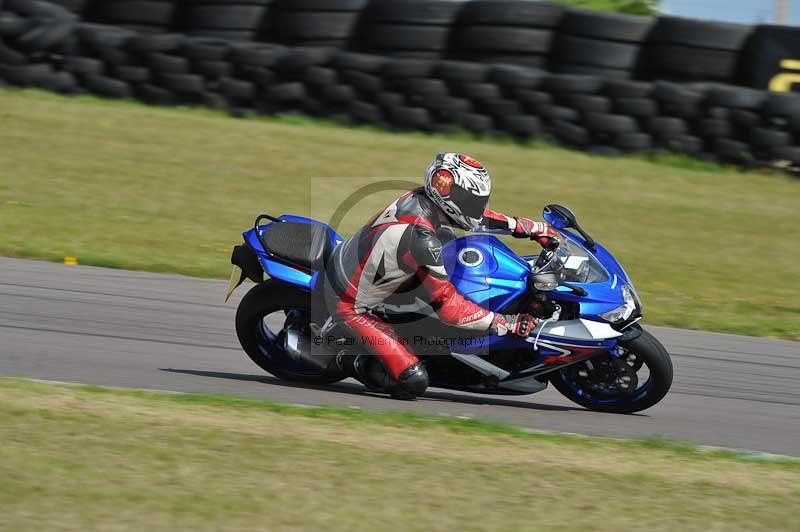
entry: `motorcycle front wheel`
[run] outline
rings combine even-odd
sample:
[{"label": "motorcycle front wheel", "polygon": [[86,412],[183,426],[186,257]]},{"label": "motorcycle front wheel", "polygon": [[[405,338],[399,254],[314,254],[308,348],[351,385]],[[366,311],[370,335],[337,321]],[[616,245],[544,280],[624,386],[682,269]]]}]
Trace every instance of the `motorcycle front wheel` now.
[{"label": "motorcycle front wheel", "polygon": [[644,330],[639,337],[619,343],[619,357],[607,354],[570,366],[552,375],[549,380],[559,392],[572,401],[590,410],[617,413],[632,413],[647,409],[658,403],[669,391],[673,378],[673,368],[669,354],[663,346],[652,334]]}]

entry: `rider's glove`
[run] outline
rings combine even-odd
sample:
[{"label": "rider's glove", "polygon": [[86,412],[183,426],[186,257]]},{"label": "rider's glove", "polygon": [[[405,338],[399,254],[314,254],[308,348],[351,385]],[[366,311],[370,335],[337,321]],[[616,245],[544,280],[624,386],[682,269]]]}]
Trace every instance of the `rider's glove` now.
[{"label": "rider's glove", "polygon": [[502,336],[509,333],[524,337],[529,336],[532,330],[536,327],[538,320],[532,315],[523,313],[514,315],[495,314],[492,322],[489,328],[490,332],[495,335]]},{"label": "rider's glove", "polygon": [[558,247],[559,243],[559,236],[558,232],[552,229],[547,223],[534,221],[523,217],[513,217],[516,223],[512,236],[519,238],[529,238],[538,242],[543,247],[550,249],[554,249]]}]

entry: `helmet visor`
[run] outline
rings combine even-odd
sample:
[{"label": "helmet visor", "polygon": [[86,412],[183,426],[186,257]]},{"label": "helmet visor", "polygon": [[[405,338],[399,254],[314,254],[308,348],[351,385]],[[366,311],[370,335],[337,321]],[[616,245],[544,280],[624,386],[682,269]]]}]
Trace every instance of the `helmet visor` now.
[{"label": "helmet visor", "polygon": [[450,200],[459,207],[463,215],[470,218],[481,219],[488,203],[489,196],[479,196],[459,186],[453,186],[450,195]]}]

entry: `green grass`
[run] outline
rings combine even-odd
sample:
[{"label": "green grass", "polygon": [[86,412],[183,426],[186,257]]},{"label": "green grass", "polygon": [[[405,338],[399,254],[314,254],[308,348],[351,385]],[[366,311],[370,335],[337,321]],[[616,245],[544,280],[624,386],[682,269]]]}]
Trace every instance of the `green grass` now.
[{"label": "green grass", "polygon": [[658,15],[658,0],[555,0],[555,2],[569,6],[600,11],[615,12],[638,15]]},{"label": "green grass", "polygon": [[[483,161],[492,171],[495,185],[491,207],[510,214],[538,217],[543,205],[554,201],[572,206],[587,229],[618,256],[636,283],[648,323],[800,340],[800,180],[780,173],[744,172],[673,155],[650,159],[595,157],[539,143],[520,145],[504,139],[482,140],[465,135],[394,134],[367,128],[352,128],[296,117],[237,120],[209,110],[155,108],[137,104],[0,89],[0,254],[60,261],[66,256],[76,256],[79,263],[224,278],[229,272],[229,250],[258,213],[300,213],[327,220],[351,192],[376,181],[401,179],[416,183],[435,152],[447,150],[464,151]],[[399,192],[390,189],[357,201],[339,229],[348,235]],[[535,252],[529,243],[511,241],[517,251]]]},{"label": "green grass", "polygon": [[730,452],[703,452],[690,446],[660,441],[619,441],[603,438],[531,433],[500,425],[408,414],[381,414],[342,409],[306,408],[234,398],[128,391],[0,378],[0,506],[3,510],[1,530],[308,530],[320,528],[331,531],[370,530],[576,530],[615,531],[631,529],[703,531],[713,529],[754,532],[792,530],[796,522],[796,502],[800,492],[800,461],[754,462]]}]

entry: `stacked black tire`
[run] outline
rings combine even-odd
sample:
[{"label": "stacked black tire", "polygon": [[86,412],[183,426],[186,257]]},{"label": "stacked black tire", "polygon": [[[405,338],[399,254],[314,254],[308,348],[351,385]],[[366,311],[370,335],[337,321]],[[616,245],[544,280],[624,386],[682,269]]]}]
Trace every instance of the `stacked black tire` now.
[{"label": "stacked black tire", "polygon": [[[765,102],[757,112],[749,111],[745,113],[732,112],[730,119],[746,128],[749,122],[757,126],[750,131],[751,145],[758,145],[754,155],[760,158],[763,150],[768,152],[768,159],[788,167],[800,167],[800,96],[793,94],[767,93]],[[761,119],[757,121],[753,115],[757,115]]]},{"label": "stacked black tire", "polygon": [[654,18],[579,10],[570,10],[565,15],[559,27],[558,35],[553,49],[551,66],[554,71],[562,73],[598,75],[606,78],[623,79],[634,77],[642,68],[642,45],[647,38],[654,21]]},{"label": "stacked black tire", "polygon": [[143,33],[162,33],[172,29],[178,3],[171,0],[103,0],[99,2],[92,2],[88,14],[88,18],[93,21],[116,26]]},{"label": "stacked black tire", "polygon": [[645,75],[653,79],[663,79],[687,81],[699,80],[735,83],[739,72],[739,58],[753,27],[749,26],[674,17],[658,17],[648,39]]},{"label": "stacked black tire", "polygon": [[62,68],[63,58],[72,54],[75,46],[75,30],[78,24],[78,17],[60,5],[30,0],[6,0],[0,3],[0,83],[7,83],[25,86],[35,86],[50,90],[67,93],[77,92],[79,86],[75,76]]},{"label": "stacked black tire", "polygon": [[342,48],[348,48],[354,45],[353,40],[362,12],[369,4],[369,0],[278,0],[274,5],[271,18],[272,32],[276,39],[285,44],[295,46],[314,46]]},{"label": "stacked black tire", "polygon": [[134,92],[131,83],[123,78],[114,75],[124,69],[138,67],[136,59],[126,48],[126,41],[139,34],[121,27],[89,23],[82,23],[77,30],[78,42],[76,53],[65,61],[65,67],[76,76],[84,90],[101,96],[115,98],[133,98]]},{"label": "stacked black tire", "polygon": [[506,63],[543,68],[547,66],[555,31],[564,14],[564,10],[562,6],[545,2],[533,2],[525,0],[473,0],[465,5],[459,17],[453,36],[452,54],[455,58],[492,63]]},{"label": "stacked black tire", "polygon": [[423,59],[436,59],[444,56],[449,48],[452,28],[464,3],[460,0],[371,0],[363,15],[356,46],[361,51],[387,56]]},{"label": "stacked black tire", "polygon": [[258,39],[272,40],[269,30],[271,18],[270,14],[273,0],[181,0],[176,18],[176,27],[188,35],[233,40],[250,41]]},{"label": "stacked black tire", "polygon": [[54,4],[58,5],[75,14],[79,15],[83,15],[90,2],[90,0],[48,0],[48,2]]},{"label": "stacked black tire", "polygon": [[713,150],[719,157],[740,164],[752,164],[758,161],[768,160],[793,165],[800,163],[800,152],[797,148],[797,133],[800,129],[800,98],[794,95],[778,94],[731,86],[719,86],[710,90],[706,100],[704,119],[701,123],[701,134],[708,139],[713,138]]},{"label": "stacked black tire", "polygon": [[[162,105],[187,104],[223,108],[238,116],[249,113],[297,113],[399,130],[445,133],[464,130],[480,135],[505,135],[520,139],[547,138],[594,153],[607,155],[668,150],[740,165],[776,164],[800,168],[800,95],[769,93],[724,83],[692,83],[660,80],[638,81],[627,79],[642,65],[640,58],[671,44],[640,45],[650,35],[671,28],[684,28],[668,38],[680,46],[733,54],[746,32],[740,27],[669,19],[661,29],[650,29],[650,19],[561,9],[551,4],[510,0],[459,2],[442,1],[346,0],[186,0],[173,23],[191,29],[176,33],[82,21],[62,3],[79,12],[85,5],[76,1],[2,0],[0,7],[0,82],[20,86],[35,86],[65,93],[88,92],[108,97],[131,98]],[[345,36],[373,31],[371,43],[380,53],[341,50],[350,43]],[[525,35],[540,43],[554,41],[554,46],[529,48],[509,56],[504,44]],[[111,0],[108,14],[128,12],[129,1]],[[513,19],[502,13],[516,4],[525,4]],[[728,67],[711,73],[726,81],[733,73]],[[285,44],[249,41],[254,38],[285,40]],[[332,25],[316,24],[334,15]],[[530,66],[547,63],[550,70]],[[651,66],[650,75],[662,76]]]}]

